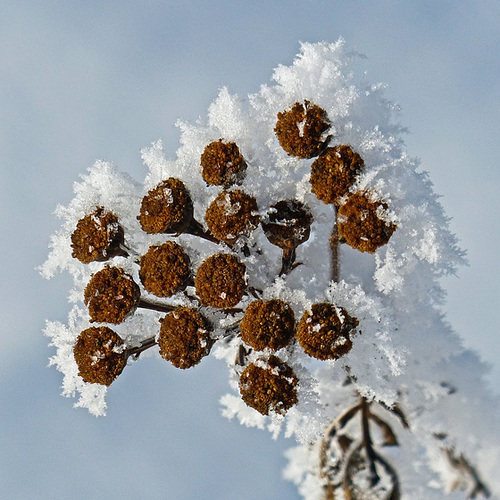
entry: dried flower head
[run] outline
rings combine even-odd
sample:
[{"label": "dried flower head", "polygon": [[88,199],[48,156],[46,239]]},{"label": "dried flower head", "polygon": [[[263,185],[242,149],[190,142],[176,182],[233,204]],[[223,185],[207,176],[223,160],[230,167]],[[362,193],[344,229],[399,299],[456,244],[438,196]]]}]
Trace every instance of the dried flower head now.
[{"label": "dried flower head", "polygon": [[150,247],[145,255],[141,256],[139,275],[141,281],[147,291],[159,297],[170,297],[179,291],[184,290],[191,279],[190,260],[188,256],[180,245],[174,242],[169,241],[161,245]]},{"label": "dried flower head", "polygon": [[325,203],[338,205],[341,198],[346,195],[364,166],[364,162],[360,155],[352,150],[350,146],[346,145],[339,145],[337,146],[328,148],[312,163],[310,180],[312,192],[316,195],[317,198]]},{"label": "dried flower head", "polygon": [[214,236],[220,240],[230,244],[234,243],[239,236],[247,235],[256,228],[259,222],[258,208],[255,198],[237,189],[233,191],[222,191],[213,201],[208,208],[205,215],[205,220],[209,229]]},{"label": "dried flower head", "polygon": [[224,142],[221,140],[212,142],[206,146],[201,156],[201,160],[202,174],[203,178],[208,185],[218,185],[227,188],[234,184],[238,184],[243,180],[247,165],[237,146],[234,142]]},{"label": "dried flower head", "polygon": [[161,356],[176,367],[183,369],[189,368],[199,363],[204,356],[208,355],[214,342],[209,333],[209,325],[205,318],[197,311],[191,308],[185,307],[178,307],[172,312],[166,315],[161,321],[161,327],[158,342]]},{"label": "dried flower head", "polygon": [[240,393],[244,402],[265,416],[272,412],[283,415],[298,402],[296,387],[298,383],[298,379],[290,366],[280,360],[280,359],[273,355],[266,360],[261,359],[249,365],[243,372],[240,378],[239,385]]},{"label": "dried flower head", "polygon": [[279,299],[273,299],[269,300],[256,300],[250,303],[240,324],[242,340],[251,347],[258,351],[268,348],[274,351],[286,346],[290,341],[294,333],[295,321],[293,309],[286,303]]},{"label": "dried flower head", "polygon": [[126,365],[128,355],[124,347],[124,342],[118,334],[106,326],[99,327],[91,327],[81,332],[73,348],[74,357],[79,370],[78,375],[86,382],[91,383],[95,383],[108,386],[120,375]]},{"label": "dried flower head", "polygon": [[86,216],[78,221],[76,228],[71,237],[72,256],[85,264],[95,261],[105,261],[117,255],[121,255],[126,256],[127,254],[122,248],[124,241],[124,230],[118,222],[118,218],[112,212],[104,210],[104,207],[96,207],[93,213]]},{"label": "dried flower head", "polygon": [[308,240],[310,233],[310,229],[313,218],[311,212],[304,204],[297,200],[283,200],[270,207],[265,218],[261,223],[264,232],[269,241],[273,244],[283,249],[288,249],[295,248],[299,245]]},{"label": "dried flower head", "polygon": [[386,203],[379,201],[373,201],[369,193],[365,192],[358,192],[349,197],[345,204],[341,205],[338,211],[338,232],[340,237],[350,246],[362,252],[374,253],[379,247],[387,243],[397,226],[383,218],[384,213],[388,208]]},{"label": "dried flower head", "polygon": [[223,309],[234,307],[241,300],[246,288],[246,267],[238,258],[230,254],[218,253],[207,258],[200,266],[196,275],[195,282],[196,292],[201,302],[205,306],[210,306]]},{"label": "dried flower head", "polygon": [[163,181],[157,186],[148,192],[142,201],[138,219],[143,230],[149,234],[166,233],[181,233],[188,226],[192,219],[193,215],[193,204],[189,193],[183,182],[178,179],[172,177]]},{"label": "dried flower head", "polygon": [[301,158],[311,158],[319,155],[326,146],[331,138],[331,136],[324,137],[324,133],[331,127],[326,111],[320,107],[305,100],[303,104],[298,102],[294,104],[290,110],[278,113],[278,119],[274,130],[281,146],[289,155]]},{"label": "dried flower head", "polygon": [[138,285],[134,282],[133,278],[122,269],[117,267],[106,266],[106,267],[93,275],[84,292],[84,301],[88,308],[90,316],[92,322],[100,322],[116,324],[122,323],[128,315],[134,312],[140,297],[140,290]]},{"label": "dried flower head", "polygon": [[344,308],[328,303],[317,303],[312,306],[311,311],[306,311],[300,320],[297,331],[297,337],[300,344],[306,353],[310,356],[321,360],[332,359],[337,359],[348,353],[352,347],[352,342],[350,335],[354,333],[359,321],[355,318],[350,316]]}]

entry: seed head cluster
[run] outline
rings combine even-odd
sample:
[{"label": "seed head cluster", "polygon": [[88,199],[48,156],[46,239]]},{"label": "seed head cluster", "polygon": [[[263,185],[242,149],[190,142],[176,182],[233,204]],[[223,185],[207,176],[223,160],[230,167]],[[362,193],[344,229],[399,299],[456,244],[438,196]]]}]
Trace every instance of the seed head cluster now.
[{"label": "seed head cluster", "polygon": [[172,241],[168,241],[160,246],[151,246],[148,250],[146,254],[141,257],[139,275],[141,281],[147,291],[159,297],[170,297],[176,293],[185,289],[191,279],[190,260],[188,256],[180,245]]},{"label": "seed head cluster", "polygon": [[167,233],[181,233],[185,228],[191,222],[193,214],[193,204],[189,193],[183,182],[178,179],[171,177],[158,185],[147,193],[142,200],[140,211],[138,218],[142,228],[145,232],[150,234]]},{"label": "seed head cluster", "polygon": [[124,348],[124,343],[120,336],[110,328],[105,326],[99,327],[91,327],[81,332],[77,339],[73,349],[74,357],[79,370],[78,375],[86,382],[99,384],[109,386],[118,377],[125,367],[127,360],[127,354]]},{"label": "seed head cluster", "polygon": [[125,318],[135,310],[138,301],[140,297],[140,288],[129,274],[125,273],[123,269],[116,267],[107,266],[93,275],[84,292],[84,301],[88,308],[90,317],[92,322],[99,322],[117,324],[123,322]]},{"label": "seed head cluster", "polygon": [[350,316],[344,308],[336,306],[330,303],[317,303],[312,306],[311,311],[306,311],[300,320],[297,331],[297,338],[301,346],[309,356],[322,360],[331,359],[335,360],[348,353],[352,347],[352,341],[351,337],[359,323],[357,319]]},{"label": "seed head cluster", "polygon": [[350,146],[346,145],[339,145],[334,147],[329,147],[312,163],[310,180],[312,192],[316,195],[317,198],[325,203],[338,205],[341,198],[346,195],[364,166],[364,162],[360,155],[352,150]]},{"label": "seed head cluster", "polygon": [[205,218],[208,227],[213,235],[220,240],[232,245],[237,240],[239,236],[247,235],[256,228],[259,222],[258,208],[255,198],[238,189],[230,191],[223,191],[215,198],[206,211]]},{"label": "seed head cluster", "polygon": [[369,193],[365,192],[359,192],[349,197],[346,203],[341,206],[338,211],[338,230],[340,237],[344,239],[347,244],[356,249],[362,252],[374,253],[379,247],[387,243],[395,230],[397,225],[385,220],[380,215],[389,208],[386,203],[379,201],[372,201]]},{"label": "seed head cluster", "polygon": [[304,104],[297,102],[288,110],[277,114],[278,119],[274,130],[281,146],[287,154],[300,158],[308,159],[319,155],[326,146],[331,138],[331,136],[325,137],[325,132],[330,129],[330,124],[326,111],[322,108],[305,100]]},{"label": "seed head cluster", "polygon": [[270,207],[265,218],[261,223],[264,233],[269,241],[273,244],[283,249],[290,249],[295,248],[309,239],[311,226],[313,218],[309,209],[301,202],[297,200],[282,200]]},{"label": "seed head cluster", "polygon": [[299,381],[291,367],[272,354],[268,359],[262,359],[247,366],[241,375],[239,383],[240,394],[245,403],[265,416],[274,413],[283,415],[298,402],[297,391],[297,386]]},{"label": "seed head cluster", "polygon": [[196,310],[188,307],[179,307],[172,312],[167,314],[161,321],[161,327],[158,342],[161,356],[175,366],[182,369],[186,369],[196,365],[201,361],[204,356],[208,355],[214,342],[210,336],[210,328],[208,323],[204,317]]},{"label": "seed head cluster", "polygon": [[118,218],[112,212],[104,210],[104,207],[97,207],[94,212],[84,217],[78,221],[76,228],[71,237],[72,256],[85,264],[95,261],[105,261],[114,256],[125,254],[120,246],[124,244],[124,230],[118,222]]},{"label": "seed head cluster", "polygon": [[240,324],[241,332],[241,337],[243,341],[257,351],[261,351],[267,348],[275,351],[284,347],[289,343],[294,333],[295,325],[295,321],[293,309],[286,303],[279,299],[272,299],[270,300],[256,300],[250,303]]},{"label": "seed head cluster", "polygon": [[247,167],[247,165],[237,146],[234,142],[224,142],[221,140],[212,142],[206,146],[201,156],[202,177],[208,185],[215,185],[227,188],[234,184],[238,184],[243,180]]},{"label": "seed head cluster", "polygon": [[218,253],[207,258],[200,266],[197,272],[195,280],[196,292],[203,306],[209,306],[222,309],[230,308],[236,305],[242,298],[246,288],[246,267],[235,255],[224,253]]}]

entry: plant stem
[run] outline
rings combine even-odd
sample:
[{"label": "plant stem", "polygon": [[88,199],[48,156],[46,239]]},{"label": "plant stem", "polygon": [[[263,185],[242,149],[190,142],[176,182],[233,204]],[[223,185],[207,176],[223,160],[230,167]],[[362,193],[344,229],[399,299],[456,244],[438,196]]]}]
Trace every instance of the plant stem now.
[{"label": "plant stem", "polygon": [[174,306],[166,304],[160,304],[155,302],[151,302],[145,299],[141,298],[140,298],[137,304],[137,306],[145,309],[155,310],[161,312],[170,312],[176,309],[176,306]]},{"label": "plant stem", "polygon": [[337,209],[338,208],[334,207],[334,223],[332,231],[329,242],[330,243],[331,259],[331,280],[338,283],[340,275],[340,247],[339,238],[337,224]]},{"label": "plant stem", "polygon": [[157,344],[155,337],[150,337],[140,342],[140,346],[132,347],[127,349],[126,352],[128,356],[133,356],[135,360],[139,357],[142,352],[152,347]]}]

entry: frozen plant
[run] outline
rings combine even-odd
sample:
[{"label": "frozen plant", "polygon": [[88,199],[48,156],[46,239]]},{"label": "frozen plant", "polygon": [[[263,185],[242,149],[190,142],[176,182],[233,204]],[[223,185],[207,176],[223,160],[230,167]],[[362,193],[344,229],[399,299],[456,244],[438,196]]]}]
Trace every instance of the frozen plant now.
[{"label": "frozen plant", "polygon": [[174,160],[167,157],[159,140],[141,152],[148,174],[140,185],[108,163],[96,162],[75,186],[75,197],[68,206],[56,208],[63,226],[51,239],[51,252],[40,273],[48,279],[57,271],[69,271],[75,280],[68,323],[48,322],[45,331],[56,351],[50,362],[64,374],[63,395],[80,397],[75,406],[86,407],[93,415],[105,415],[105,392],[125,368],[147,350],[184,370],[196,365],[210,354],[227,362],[231,392],[222,398],[223,414],[240,422],[297,438],[285,473],[307,500],[477,498],[500,494],[498,412],[483,384],[484,367],[473,353],[465,350],[443,316],[444,293],[438,281],[465,262],[427,174],[405,151],[396,107],[384,98],[382,85],[373,85],[355,75],[352,68],[357,58],[341,39],[335,43],[302,44],[300,53],[291,65],[276,68],[272,83],[244,100],[223,88],[208,110],[207,122],[180,123],[181,145]]}]

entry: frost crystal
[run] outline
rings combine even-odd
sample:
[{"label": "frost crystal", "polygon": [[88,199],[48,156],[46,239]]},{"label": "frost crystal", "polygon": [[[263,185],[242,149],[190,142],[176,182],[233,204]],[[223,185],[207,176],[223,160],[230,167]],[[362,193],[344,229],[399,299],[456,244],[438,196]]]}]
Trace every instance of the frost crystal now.
[{"label": "frost crystal", "polygon": [[[96,415],[104,415],[106,387],[129,362],[151,346],[176,366],[188,369],[210,353],[228,363],[232,393],[222,397],[223,414],[245,424],[296,437],[299,446],[290,451],[286,473],[307,500],[330,498],[441,498],[459,488],[473,498],[500,492],[497,407],[493,408],[481,380],[485,369],[473,354],[465,350],[442,315],[440,277],[454,272],[465,260],[427,175],[405,151],[394,109],[382,94],[382,87],[357,78],[349,67],[355,57],[340,39],[335,43],[303,44],[293,64],[276,68],[272,82],[244,100],[223,88],[209,109],[206,122],[178,123],[182,141],[175,160],[167,160],[160,140],[141,152],[147,172],[143,185],[134,182],[108,163],[96,162],[75,186],[75,196],[69,206],[56,209],[63,226],[51,239],[51,252],[40,273],[49,279],[57,271],[69,271],[74,278],[73,307],[67,325],[49,322],[45,330],[57,352],[50,362],[64,374],[63,395],[81,397],[76,404]],[[123,351],[82,353],[81,331],[88,331],[91,320],[119,323]],[[121,361],[109,377],[99,378],[107,385],[95,384],[74,359],[75,343],[80,361],[85,358],[89,373],[109,355]],[[89,281],[112,268],[117,278],[126,276],[126,286],[111,278],[89,287]],[[104,316],[91,316],[84,306],[92,303]]]}]

